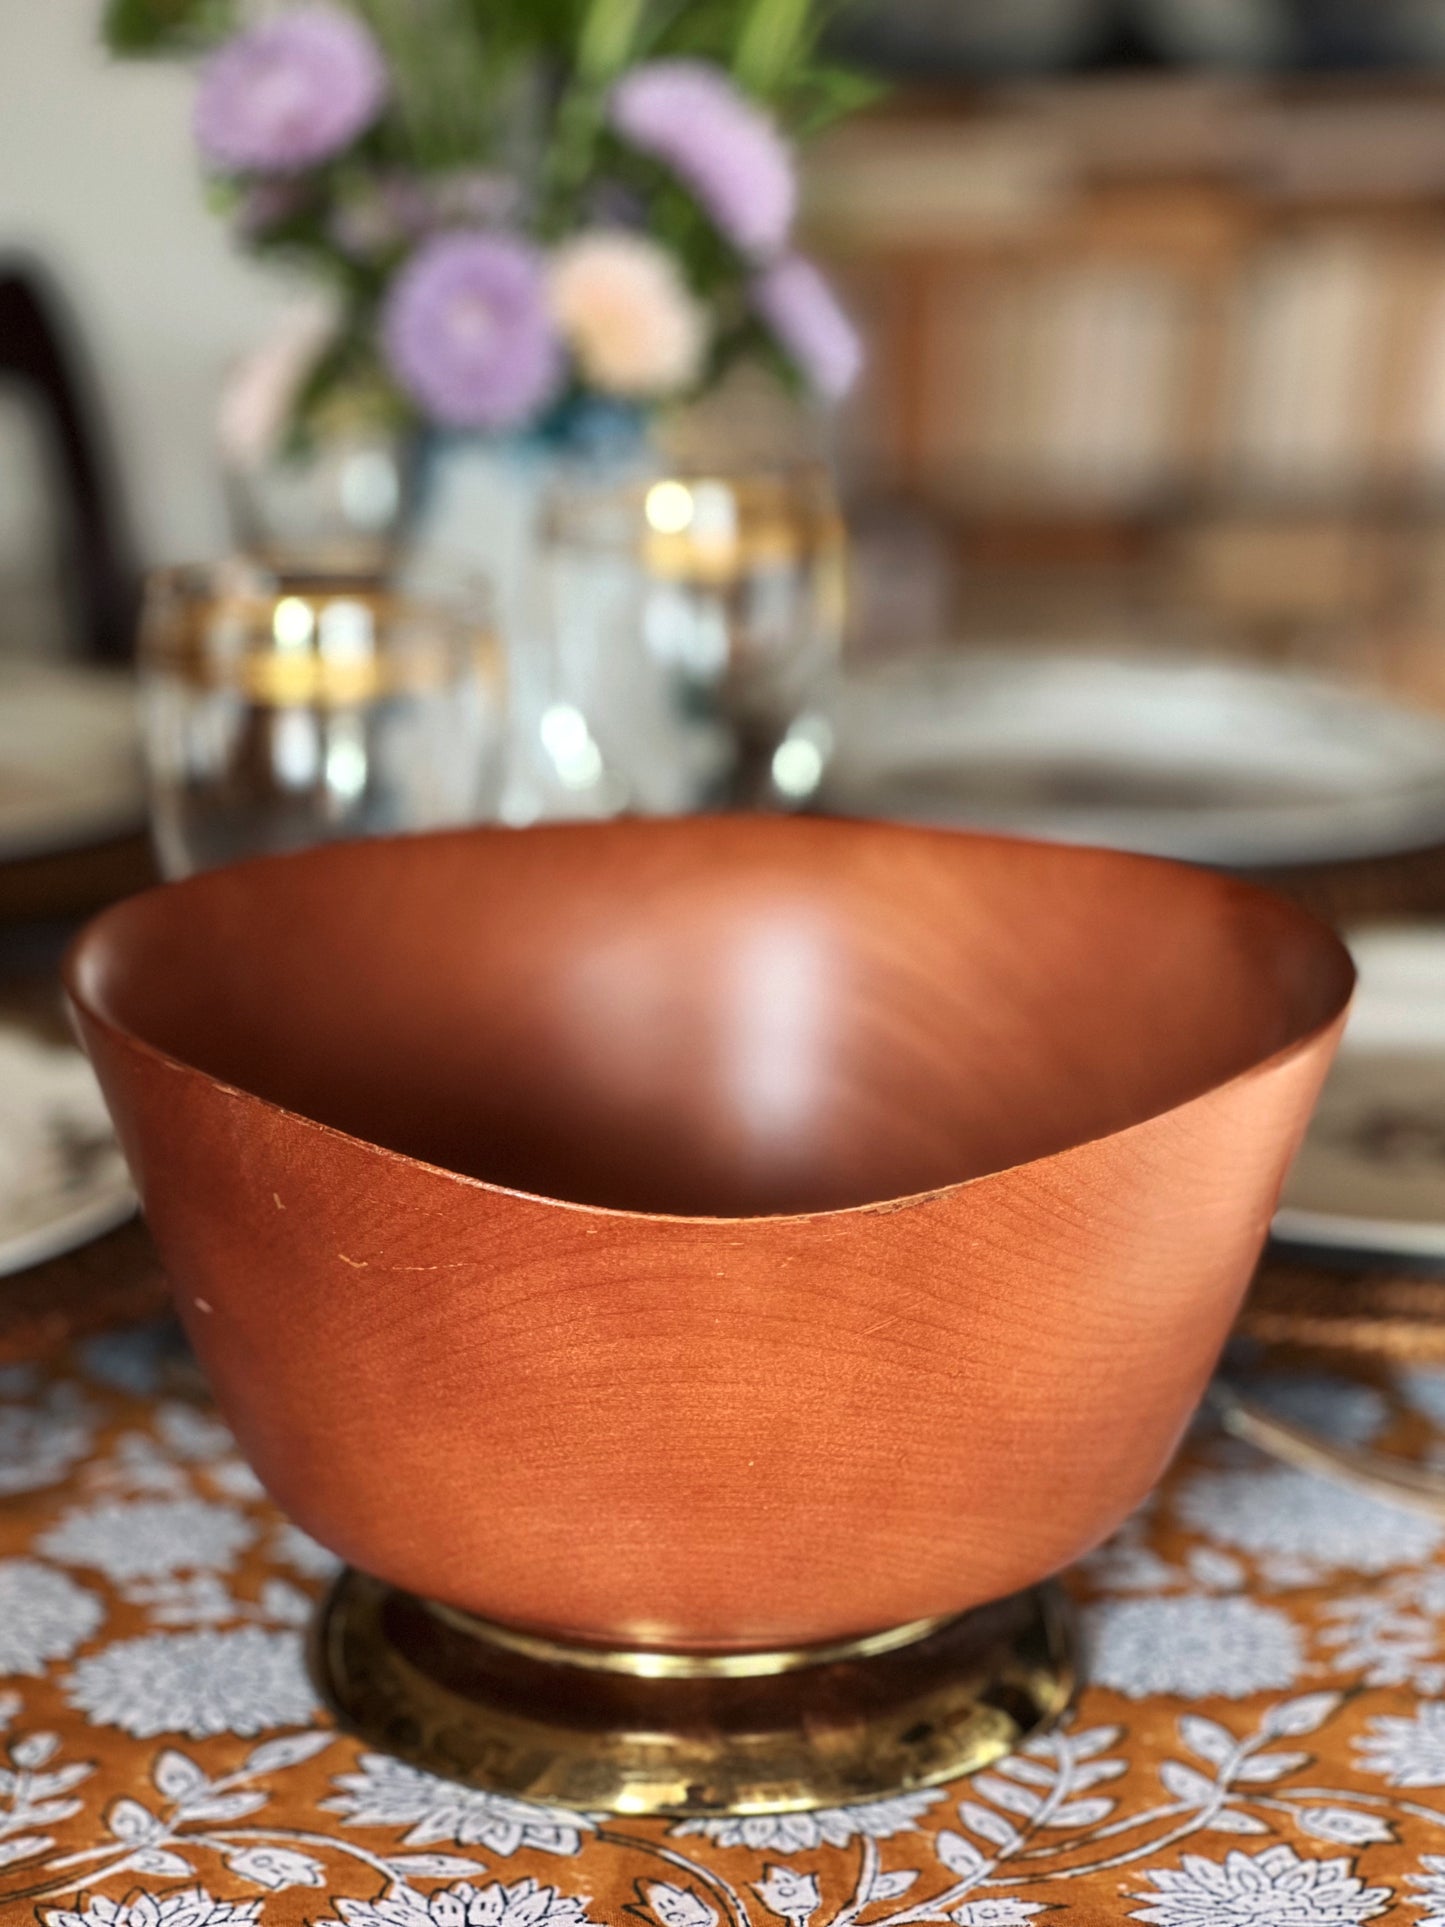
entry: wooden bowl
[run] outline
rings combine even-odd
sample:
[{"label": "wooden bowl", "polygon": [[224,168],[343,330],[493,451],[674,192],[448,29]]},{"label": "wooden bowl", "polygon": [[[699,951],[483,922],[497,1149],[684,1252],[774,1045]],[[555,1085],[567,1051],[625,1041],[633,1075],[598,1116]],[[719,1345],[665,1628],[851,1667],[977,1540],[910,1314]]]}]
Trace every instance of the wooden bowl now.
[{"label": "wooden bowl", "polygon": [[1353,972],[1339,941],[1302,911],[1221,876],[1119,854],[863,823],[729,818],[456,833],[345,845],[246,864],[148,892],[100,915],[73,947],[65,978],[195,1346],[252,1465],[286,1511],[352,1564],[422,1595],[553,1637],[711,1649],[798,1646],[957,1611],[1036,1581],[1093,1546],[1144,1496],[1172,1452],[1229,1330],[1342,1023]]}]

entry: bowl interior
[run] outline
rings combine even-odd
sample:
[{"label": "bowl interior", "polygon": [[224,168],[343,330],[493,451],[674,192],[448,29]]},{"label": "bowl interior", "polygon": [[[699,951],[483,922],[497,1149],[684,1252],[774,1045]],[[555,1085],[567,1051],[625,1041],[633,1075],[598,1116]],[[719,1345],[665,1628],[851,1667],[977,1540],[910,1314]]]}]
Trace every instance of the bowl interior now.
[{"label": "bowl interior", "polygon": [[707,1217],[815,1211],[904,1197],[1040,1157],[1166,1111],[1296,1042],[1333,1016],[1349,993],[1349,960],[1323,928],[1289,906],[1217,876],[1109,853],[822,820],[723,819],[468,832],[330,847],[201,876],[121,904],[92,924],[71,961],[71,989],[101,1020],[218,1079],[366,1140],[499,1185],[589,1205]]}]

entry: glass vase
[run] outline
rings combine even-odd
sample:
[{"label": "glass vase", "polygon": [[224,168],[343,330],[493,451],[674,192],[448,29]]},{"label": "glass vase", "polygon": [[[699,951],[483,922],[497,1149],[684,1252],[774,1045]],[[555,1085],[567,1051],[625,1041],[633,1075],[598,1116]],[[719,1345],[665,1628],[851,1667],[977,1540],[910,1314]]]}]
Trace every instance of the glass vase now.
[{"label": "glass vase", "polygon": [[278,571],[375,578],[393,567],[411,531],[416,504],[419,446],[415,437],[399,431],[361,428],[328,433],[306,450],[272,456],[252,466],[228,465],[223,469],[223,484],[236,547]]}]

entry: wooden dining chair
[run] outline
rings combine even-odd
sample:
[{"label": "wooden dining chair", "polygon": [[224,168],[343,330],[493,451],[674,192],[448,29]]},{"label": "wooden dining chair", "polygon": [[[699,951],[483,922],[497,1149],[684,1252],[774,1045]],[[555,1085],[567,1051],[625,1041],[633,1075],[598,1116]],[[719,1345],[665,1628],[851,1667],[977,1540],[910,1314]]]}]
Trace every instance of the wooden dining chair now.
[{"label": "wooden dining chair", "polygon": [[0,258],[0,386],[17,384],[34,402],[46,432],[45,458],[56,478],[62,522],[63,573],[77,653],[92,661],[123,661],[133,653],[141,578],[120,499],[100,411],[70,317],[47,274],[27,258]]}]

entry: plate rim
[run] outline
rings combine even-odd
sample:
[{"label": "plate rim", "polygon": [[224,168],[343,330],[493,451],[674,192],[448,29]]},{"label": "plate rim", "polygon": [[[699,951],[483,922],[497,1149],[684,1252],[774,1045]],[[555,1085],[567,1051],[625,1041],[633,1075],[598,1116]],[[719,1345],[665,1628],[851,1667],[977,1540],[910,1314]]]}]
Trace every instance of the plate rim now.
[{"label": "plate rim", "polygon": [[128,1175],[121,1172],[103,1190],[72,1204],[70,1208],[10,1237],[0,1236],[0,1279],[10,1277],[89,1244],[132,1218],[139,1209],[139,1198]]},{"label": "plate rim", "polygon": [[149,809],[138,691],[132,668],[86,662],[25,658],[8,666],[0,680],[0,698],[79,700],[110,706],[115,720],[128,713],[133,760],[123,797],[118,780],[103,798],[98,790],[80,802],[54,808],[47,819],[16,810],[8,828],[0,808],[0,862],[9,863],[56,857],[141,833],[145,829]]},{"label": "plate rim", "polygon": [[1366,1257],[1445,1258],[1445,1220],[1386,1220],[1322,1212],[1302,1207],[1281,1206],[1272,1218],[1269,1235],[1272,1242],[1294,1253],[1308,1249],[1352,1252]]},{"label": "plate rim", "polygon": [[[1326,1211],[1314,1206],[1280,1203],[1271,1220],[1269,1238],[1292,1255],[1309,1249],[1389,1259],[1445,1259],[1445,1217],[1391,1219],[1356,1213]],[[1414,959],[1433,952],[1445,963],[1445,920],[1388,919],[1358,924],[1341,932],[1363,976],[1368,967],[1368,951],[1375,951],[1377,971],[1386,969],[1392,956]],[[1440,1058],[1445,1067],[1445,1042],[1436,1033],[1423,1038],[1351,1042],[1348,1017],[1335,1063],[1352,1056],[1398,1055],[1402,1050]],[[1371,997],[1367,981],[1360,982],[1355,999],[1357,1007]],[[1304,1153],[1315,1120],[1313,1116],[1295,1161]],[[1444,983],[1434,1001],[1445,1006]],[[1292,1171],[1285,1181],[1284,1192],[1288,1193]]]},{"label": "plate rim", "polygon": [[[838,751],[822,779],[818,796],[825,810],[844,816],[886,815],[905,821],[1115,847],[1173,858],[1239,868],[1299,866],[1375,858],[1429,848],[1445,839],[1445,718],[1392,698],[1388,691],[1358,692],[1324,675],[1300,674],[1197,654],[1147,657],[1126,649],[972,648],[843,678],[829,708],[838,735]],[[1153,696],[1171,681],[1182,687],[1203,677],[1277,711],[1287,692],[1298,700],[1358,714],[1361,694],[1380,716],[1407,726],[1433,725],[1440,753],[1403,782],[1356,797],[1319,802],[1167,809],[1104,803],[1076,809],[1047,803],[934,809],[890,807],[886,791],[901,772],[870,775],[866,767],[848,782],[850,709],[863,697],[935,702],[958,694],[971,666],[985,688],[1012,673],[1024,699],[1056,674],[1134,679]],[[1361,815],[1366,820],[1351,832],[1341,821]]]}]

